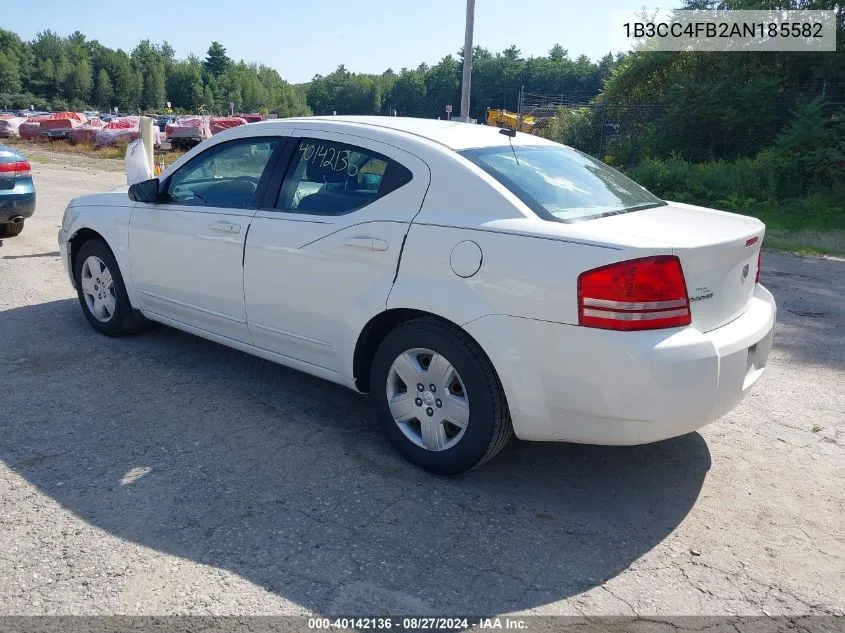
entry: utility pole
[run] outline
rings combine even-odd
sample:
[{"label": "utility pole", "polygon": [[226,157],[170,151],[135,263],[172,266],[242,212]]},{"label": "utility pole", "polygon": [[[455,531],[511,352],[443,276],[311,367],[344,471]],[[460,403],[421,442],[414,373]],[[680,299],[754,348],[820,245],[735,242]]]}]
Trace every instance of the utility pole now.
[{"label": "utility pole", "polygon": [[461,97],[461,120],[465,122],[469,122],[472,60],[475,0],[467,0],[465,41],[463,59],[463,71]]}]

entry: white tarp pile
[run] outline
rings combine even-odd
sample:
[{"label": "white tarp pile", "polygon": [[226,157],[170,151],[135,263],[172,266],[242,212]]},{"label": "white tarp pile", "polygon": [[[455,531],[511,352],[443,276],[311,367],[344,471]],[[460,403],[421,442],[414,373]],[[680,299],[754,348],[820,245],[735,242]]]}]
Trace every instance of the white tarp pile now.
[{"label": "white tarp pile", "polygon": [[26,122],[26,117],[17,117],[13,116],[11,117],[0,117],[0,138],[19,137],[19,128],[22,123]]},{"label": "white tarp pile", "polygon": [[211,117],[207,116],[194,115],[178,116],[175,121],[166,125],[166,135],[168,139],[178,138],[189,139],[205,139],[211,137]]},{"label": "white tarp pile", "polygon": [[[140,116],[127,116],[117,118],[108,123],[100,130],[96,134],[94,143],[95,147],[116,146],[123,142],[128,143],[140,139]],[[153,126],[153,141],[155,146],[160,145],[160,130],[155,126]]]},{"label": "white tarp pile", "polygon": [[71,142],[77,144],[93,144],[97,133],[107,124],[99,118],[94,118],[89,120],[84,124],[72,129],[68,135]]}]

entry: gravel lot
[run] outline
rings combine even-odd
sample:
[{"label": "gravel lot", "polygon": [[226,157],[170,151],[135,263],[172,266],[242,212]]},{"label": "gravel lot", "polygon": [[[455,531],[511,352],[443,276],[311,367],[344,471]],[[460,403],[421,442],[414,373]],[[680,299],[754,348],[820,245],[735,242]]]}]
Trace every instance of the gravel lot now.
[{"label": "gravel lot", "polygon": [[100,336],[86,324],[58,257],[56,235],[65,204],[73,195],[117,187],[125,181],[118,162],[34,156],[39,209],[22,234],[0,247],[0,614],[295,614],[531,613],[556,614],[845,614],[845,262],[765,253],[763,281],[779,299],[780,321],[767,375],[737,410],[701,432],[647,447],[609,448],[514,442],[491,464],[455,480],[431,477],[398,459],[377,430],[366,400],[344,389],[164,327],[119,341]]}]

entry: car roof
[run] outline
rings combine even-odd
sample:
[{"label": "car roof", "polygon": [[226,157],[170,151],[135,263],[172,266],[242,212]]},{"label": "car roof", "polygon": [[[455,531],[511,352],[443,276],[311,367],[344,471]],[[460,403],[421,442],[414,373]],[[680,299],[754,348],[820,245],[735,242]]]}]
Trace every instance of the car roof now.
[{"label": "car roof", "polygon": [[[371,132],[397,132],[406,136],[424,139],[437,143],[453,150],[508,145],[509,137],[500,133],[500,129],[491,126],[451,121],[406,117],[376,116],[340,116],[320,116],[272,120],[254,124],[272,128],[274,124],[285,127],[318,123],[333,127],[354,127],[369,128]],[[551,143],[539,137],[518,132],[513,142],[517,144],[546,144]]]}]

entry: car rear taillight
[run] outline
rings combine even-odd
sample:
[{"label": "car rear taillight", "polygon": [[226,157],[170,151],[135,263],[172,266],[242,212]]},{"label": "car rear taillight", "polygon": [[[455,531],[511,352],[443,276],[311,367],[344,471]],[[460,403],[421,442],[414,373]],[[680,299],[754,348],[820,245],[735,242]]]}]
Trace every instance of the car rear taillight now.
[{"label": "car rear taillight", "polygon": [[18,161],[14,162],[0,163],[0,175],[11,176],[13,177],[18,176],[27,175],[31,173],[31,167],[29,161]]},{"label": "car rear taillight", "polygon": [[755,282],[759,284],[760,277],[761,265],[762,251],[762,247],[758,252],[757,272],[756,275]]},{"label": "car rear taillight", "polygon": [[624,331],[657,329],[686,326],[692,322],[689,301],[681,264],[677,256],[656,256],[616,263],[582,273],[578,279],[578,298],[579,324],[583,326]]}]

